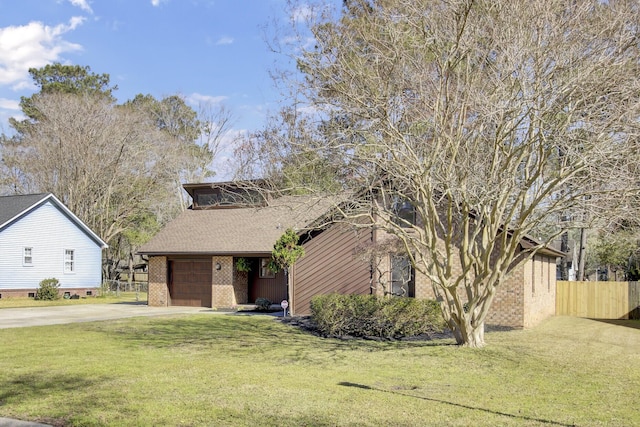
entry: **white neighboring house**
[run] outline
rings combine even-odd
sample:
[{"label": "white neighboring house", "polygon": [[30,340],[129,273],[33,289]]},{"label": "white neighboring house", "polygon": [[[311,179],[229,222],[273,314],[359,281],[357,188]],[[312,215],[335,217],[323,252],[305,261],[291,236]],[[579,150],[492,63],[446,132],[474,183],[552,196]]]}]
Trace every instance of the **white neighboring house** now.
[{"label": "white neighboring house", "polygon": [[71,296],[96,295],[102,281],[102,250],[108,245],[77,217],[52,194],[40,194],[5,196],[0,196],[0,298],[12,296],[33,296],[43,279],[56,278],[60,283],[60,291]]}]

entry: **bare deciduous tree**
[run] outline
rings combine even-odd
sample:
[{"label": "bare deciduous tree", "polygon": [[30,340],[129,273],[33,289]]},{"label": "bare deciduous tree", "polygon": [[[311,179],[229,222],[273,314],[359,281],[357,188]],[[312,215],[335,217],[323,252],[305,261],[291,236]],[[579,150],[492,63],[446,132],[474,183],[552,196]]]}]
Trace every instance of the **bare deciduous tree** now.
[{"label": "bare deciduous tree", "polygon": [[107,242],[129,227],[129,218],[135,213],[147,208],[152,200],[158,196],[159,184],[164,180],[163,153],[157,142],[162,139],[160,131],[146,123],[143,116],[114,108],[111,101],[92,95],[54,93],[39,95],[30,102],[39,112],[39,121],[27,129],[13,144],[5,145],[3,152],[4,163],[21,172],[20,178],[13,185],[22,192],[52,192]]},{"label": "bare deciduous tree", "polygon": [[[416,270],[430,279],[447,321],[459,343],[473,347],[484,346],[484,323],[496,291],[513,267],[539,251],[568,228],[584,226],[586,221],[624,217],[631,196],[637,195],[638,177],[632,174],[638,159],[640,9],[636,1],[554,0],[525,2],[505,0],[345,0],[339,13],[322,5],[307,15],[314,43],[301,39],[293,52],[302,77],[293,92],[304,94],[294,104],[306,103],[304,121],[316,118],[317,139],[326,144],[307,144],[309,139],[289,139],[299,144],[293,152],[301,160],[308,148],[342,172],[343,188],[377,195],[359,209],[345,210],[343,216],[357,226],[375,226],[398,239]],[[407,201],[423,221],[399,221],[395,206]],[[532,236],[539,242],[521,252],[520,239]]]}]

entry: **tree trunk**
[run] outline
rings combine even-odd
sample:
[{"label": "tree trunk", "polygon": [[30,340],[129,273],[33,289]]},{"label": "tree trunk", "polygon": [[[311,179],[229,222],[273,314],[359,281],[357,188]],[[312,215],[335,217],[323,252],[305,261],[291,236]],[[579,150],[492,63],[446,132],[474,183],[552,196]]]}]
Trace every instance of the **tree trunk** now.
[{"label": "tree trunk", "polygon": [[577,281],[584,281],[584,275],[586,254],[587,232],[586,228],[581,228],[580,239],[580,243],[578,257],[578,262]]},{"label": "tree trunk", "polygon": [[443,316],[454,336],[457,344],[463,346],[471,348],[482,348],[485,344],[484,336],[485,326],[485,320],[495,294],[495,286],[488,285],[483,286],[491,286],[491,290],[485,293],[483,297],[478,302],[473,312],[467,311],[466,304],[462,305],[456,291],[451,292],[446,287],[438,288],[434,287],[436,298],[440,302]]},{"label": "tree trunk", "polygon": [[[568,260],[567,256],[561,257],[560,266],[561,280],[565,281],[569,280],[569,268],[568,264],[569,260]],[[561,252],[568,253],[569,251],[569,236],[566,230],[561,237],[561,249],[560,247]]]},{"label": "tree trunk", "polygon": [[132,290],[131,289],[133,278],[134,273],[133,262],[134,256],[133,252],[129,252],[128,268],[129,272],[128,277],[128,291]]},{"label": "tree trunk", "polygon": [[485,327],[484,322],[476,323],[474,327],[470,318],[465,315],[458,324],[452,321],[449,322],[457,344],[463,346],[473,348],[480,348],[485,345],[484,332]]}]

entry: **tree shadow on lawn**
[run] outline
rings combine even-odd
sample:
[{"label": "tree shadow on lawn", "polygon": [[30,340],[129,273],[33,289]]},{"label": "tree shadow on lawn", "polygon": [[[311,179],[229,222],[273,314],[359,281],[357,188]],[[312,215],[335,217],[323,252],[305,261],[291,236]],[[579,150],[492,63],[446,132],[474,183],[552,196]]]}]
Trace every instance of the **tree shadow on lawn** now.
[{"label": "tree shadow on lawn", "polygon": [[331,351],[340,350],[386,351],[400,348],[417,347],[449,346],[456,344],[447,339],[418,341],[384,341],[357,339],[326,339],[281,323],[273,318],[257,319],[253,317],[219,316],[196,316],[182,318],[162,319],[157,318],[149,320],[148,323],[130,324],[125,323],[115,328],[110,328],[103,331],[137,346],[149,346],[157,348],[174,348],[188,346],[204,348],[224,346],[225,351],[236,351],[241,352],[254,351],[256,347],[277,346],[281,348],[298,348],[307,347]]},{"label": "tree shadow on lawn", "polygon": [[[58,403],[55,409],[58,413],[62,411],[75,416],[85,414],[90,415],[94,409],[98,409],[102,406],[101,401],[92,394],[92,390],[100,390],[102,380],[94,378],[89,379],[82,375],[74,374],[54,374],[44,371],[37,371],[21,375],[17,377],[0,380],[0,407],[9,406],[17,406],[26,407],[35,406],[44,399],[52,396]],[[68,421],[66,418],[44,418],[40,417],[37,421],[44,422],[56,426],[66,425]],[[72,403],[78,400],[78,394],[86,395],[81,398],[82,405]]]},{"label": "tree shadow on lawn", "polygon": [[590,319],[598,322],[605,323],[618,326],[621,326],[634,329],[640,329],[640,320],[612,319]]},{"label": "tree shadow on lawn", "polygon": [[502,416],[521,420],[538,422],[539,423],[565,427],[574,427],[574,424],[567,424],[555,421],[518,415],[511,414],[478,407],[471,406],[429,397],[419,396],[396,390],[390,390],[357,383],[345,382],[341,382],[337,385],[387,393],[399,395],[427,401],[448,405],[470,410],[485,412],[490,414]]}]

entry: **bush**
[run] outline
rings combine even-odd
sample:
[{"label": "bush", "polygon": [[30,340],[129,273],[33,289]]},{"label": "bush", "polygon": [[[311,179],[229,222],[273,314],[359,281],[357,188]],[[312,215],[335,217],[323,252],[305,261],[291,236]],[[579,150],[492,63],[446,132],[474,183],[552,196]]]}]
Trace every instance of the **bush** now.
[{"label": "bush", "polygon": [[39,288],[36,293],[35,300],[56,300],[60,298],[58,290],[60,285],[58,280],[54,278],[51,278],[42,280],[39,284]]},{"label": "bush", "polygon": [[319,332],[327,336],[343,336],[397,338],[415,336],[432,332],[438,332],[444,330],[444,323],[438,303],[434,301],[399,297],[383,298],[372,295],[351,295],[329,294],[312,297],[311,304],[312,319],[317,327]]},{"label": "bush", "polygon": [[265,311],[269,310],[271,305],[272,305],[272,302],[266,298],[261,297],[256,299],[255,303],[256,307],[257,310],[261,310]]}]

